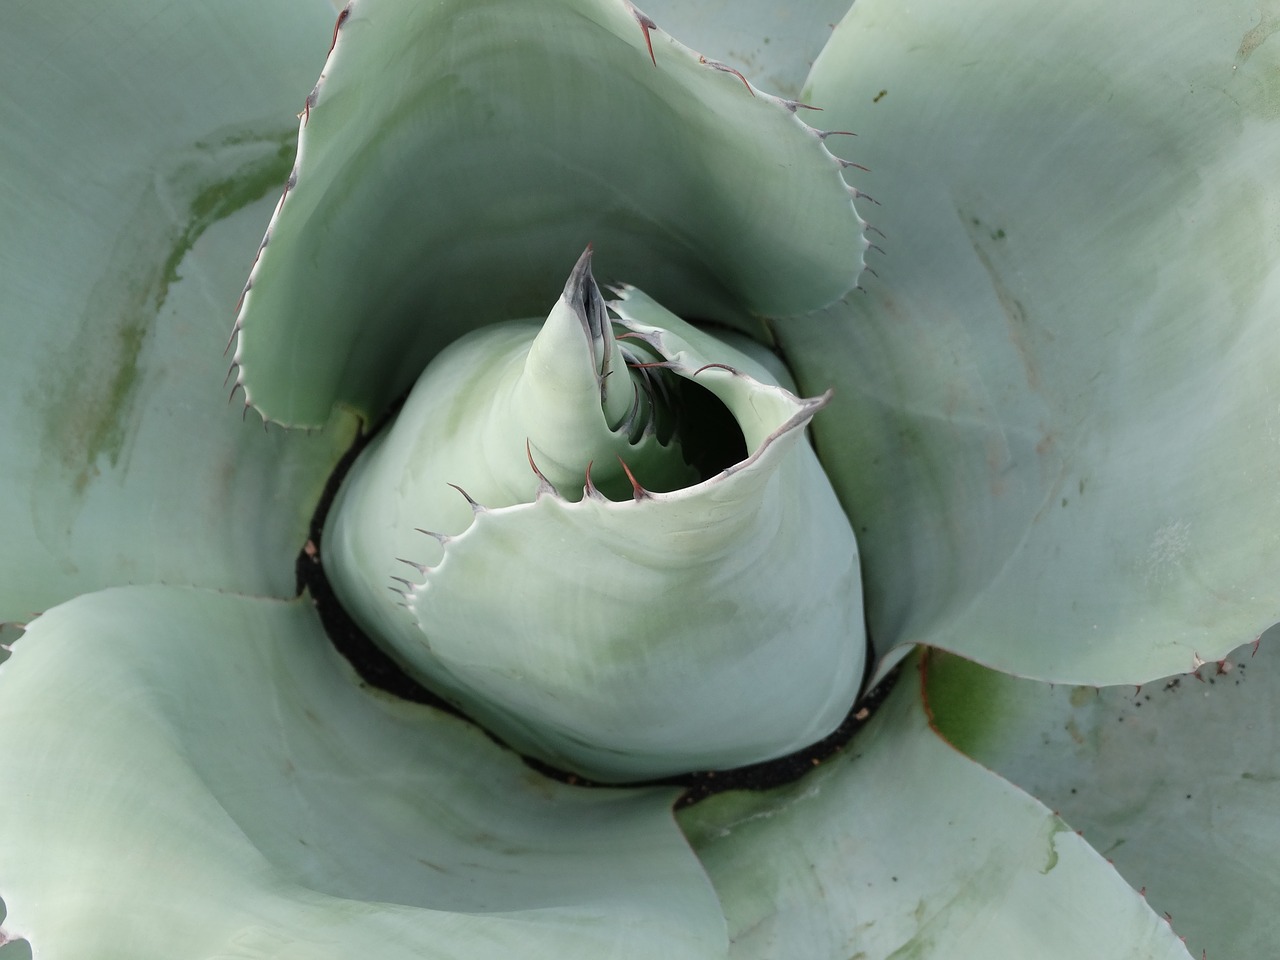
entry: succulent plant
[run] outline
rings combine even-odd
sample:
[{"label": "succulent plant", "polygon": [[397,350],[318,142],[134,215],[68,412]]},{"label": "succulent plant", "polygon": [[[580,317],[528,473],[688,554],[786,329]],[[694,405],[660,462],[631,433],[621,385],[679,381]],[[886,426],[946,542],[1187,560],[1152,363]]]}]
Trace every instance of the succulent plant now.
[{"label": "succulent plant", "polygon": [[[50,1],[19,11],[0,41],[5,435],[0,690],[0,959],[231,957],[882,958],[1267,956],[1280,931],[1278,684],[1265,630],[1280,619],[1280,402],[1273,398],[1280,325],[1280,10],[1247,4],[888,3],[824,0],[800,14],[778,3],[634,5],[622,0],[356,0],[336,12],[323,2]],[[377,688],[333,647],[309,589],[321,572],[357,627],[452,712]],[[748,790],[731,770],[784,757],[804,775]],[[837,749],[810,747],[842,724],[857,731]]]}]

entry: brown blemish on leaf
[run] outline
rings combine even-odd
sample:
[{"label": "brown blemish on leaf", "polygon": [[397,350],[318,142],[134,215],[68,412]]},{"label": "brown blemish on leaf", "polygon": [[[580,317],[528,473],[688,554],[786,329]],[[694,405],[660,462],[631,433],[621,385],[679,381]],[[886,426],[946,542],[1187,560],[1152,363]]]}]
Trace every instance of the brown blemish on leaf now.
[{"label": "brown blemish on leaf", "polygon": [[[1009,339],[1021,362],[1028,387],[1035,392],[1040,389],[1040,377],[1035,358],[1026,341],[1029,325],[1025,307],[1005,286],[997,271],[993,260],[980,243],[974,229],[969,229],[972,250],[987,274],[1006,319]],[[980,226],[978,219],[961,219],[967,228]],[[1004,239],[1003,231],[999,231],[999,239]]]},{"label": "brown blemish on leaf", "polygon": [[1237,59],[1238,65],[1244,63],[1258,47],[1280,28],[1280,18],[1263,14],[1259,23],[1246,32],[1243,36],[1237,52]]}]

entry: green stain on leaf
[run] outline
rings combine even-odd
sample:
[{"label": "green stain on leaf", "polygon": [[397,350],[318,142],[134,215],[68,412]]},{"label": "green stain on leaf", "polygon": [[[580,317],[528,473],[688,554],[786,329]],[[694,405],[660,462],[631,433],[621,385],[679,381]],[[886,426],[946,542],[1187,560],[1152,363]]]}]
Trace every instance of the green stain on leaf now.
[{"label": "green stain on leaf", "polygon": [[[292,163],[297,134],[277,131],[270,134],[243,134],[223,138],[217,143],[196,143],[192,151],[171,161],[139,188],[132,215],[120,231],[105,270],[92,288],[74,336],[43,366],[58,373],[43,382],[31,401],[32,408],[40,410],[44,425],[46,464],[79,496],[106,465],[115,469],[126,457],[146,368],[142,359],[147,340],[174,284],[181,280],[181,265],[206,228],[282,187]],[[228,314],[210,318],[210,322],[226,323],[236,291],[229,291]],[[182,224],[175,225],[174,210],[186,210]]]},{"label": "green stain on leaf", "polygon": [[935,955],[935,943],[932,938],[919,935],[909,940],[891,954],[886,960],[924,960]]},{"label": "green stain on leaf", "polygon": [[[175,242],[165,263],[163,287],[157,307],[162,306],[169,286],[180,279],[178,268],[190,249],[208,227],[274,191],[278,191],[287,177],[296,151],[296,135],[291,133],[279,139],[270,155],[250,160],[230,175],[200,189],[191,202],[188,222],[180,238]],[[238,146],[246,142],[244,138],[228,138],[223,145]]]},{"label": "green stain on leaf", "polygon": [[1056,836],[1063,833],[1072,833],[1071,829],[1055,815],[1046,822],[1047,843],[1048,849],[1045,865],[1041,870],[1041,874],[1048,874],[1058,865],[1059,855],[1056,846]]}]

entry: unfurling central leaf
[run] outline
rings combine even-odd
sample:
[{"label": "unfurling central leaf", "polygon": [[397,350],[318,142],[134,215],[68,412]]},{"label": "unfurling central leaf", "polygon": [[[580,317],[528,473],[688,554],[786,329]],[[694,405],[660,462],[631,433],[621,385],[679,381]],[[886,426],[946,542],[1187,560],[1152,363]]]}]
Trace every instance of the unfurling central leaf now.
[{"label": "unfurling central leaf", "polygon": [[359,624],[416,676],[521,751],[597,780],[621,781],[741,765],[780,756],[821,738],[840,723],[858,691],[865,663],[860,581],[855,537],[803,433],[827,397],[799,400],[748,354],[680,320],[633,288],[620,289],[613,320],[591,276],[588,250],[545,321],[517,321],[482,329],[445,350],[425,371],[393,425],[373,441],[353,468],[335,502],[324,536],[324,557],[333,588]]}]

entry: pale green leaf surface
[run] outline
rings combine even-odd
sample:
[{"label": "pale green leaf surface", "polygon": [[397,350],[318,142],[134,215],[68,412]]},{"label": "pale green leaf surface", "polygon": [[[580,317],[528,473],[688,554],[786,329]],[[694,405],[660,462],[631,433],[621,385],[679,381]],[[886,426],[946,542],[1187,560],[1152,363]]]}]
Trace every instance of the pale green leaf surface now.
[{"label": "pale green leaf surface", "polygon": [[843,752],[796,784],[763,794],[724,793],[680,813],[680,820],[716,887],[728,916],[733,960],[803,957],[807,960],[1035,960],[1188,960],[1186,951],[1169,928],[1096,852],[1041,803],[952,749],[928,726],[914,658],[886,703]]},{"label": "pale green leaf surface", "polygon": [[323,436],[286,438],[241,421],[241,405],[226,402],[226,327],[269,206],[289,170],[295,136],[291,122],[321,58],[331,19],[323,2],[178,4],[139,0],[86,3],[43,0],[11,9],[0,37],[0,223],[0,405],[6,413],[0,428],[0,521],[5,548],[0,567],[0,618],[21,621],[70,596],[111,584],[163,580],[264,592],[293,592],[292,563],[323,479],[353,434],[340,420]]},{"label": "pale green leaf surface", "polygon": [[849,9],[849,0],[807,0],[802,4],[783,3],[778,0],[646,0],[638,5],[665,31],[702,53],[737,68],[753,82],[783,96],[798,97],[809,68],[830,36],[833,28]]},{"label": "pale green leaf surface", "polygon": [[453,0],[443,3],[355,0],[302,122],[298,161],[251,278],[237,326],[236,359],[251,402],[269,419],[300,425],[321,423],[337,398],[374,415],[409,386],[440,347],[484,323],[541,314],[559,292],[567,265],[591,242],[600,281],[636,283],[680,315],[742,323],[742,311],[792,314],[827,304],[855,284],[866,240],[835,160],[793,108],[700,57],[659,30],[646,31],[640,16],[621,0]]},{"label": "pale green leaf surface", "polygon": [[1052,686],[996,673],[955,657],[930,657],[929,697],[939,728],[961,749],[1051,805],[1119,870],[1134,888],[1143,888],[1154,910],[1171,915],[1175,931],[1186,937],[1193,955],[1218,960],[1272,956],[1280,936],[1280,822],[1280,637],[1268,632],[1255,650],[1250,644],[1193,674],[1163,679],[1140,688]]},{"label": "pale green leaf surface", "polygon": [[672,789],[591,791],[548,782],[472,726],[440,712],[369,691],[331,647],[308,602],[252,599],[182,588],[140,587],[105,590],[54,609],[33,624],[0,671],[0,761],[6,785],[0,796],[1,893],[8,908],[3,933],[28,940],[41,960],[81,960],[106,956],[166,960],[177,957],[366,958],[709,958],[725,955],[724,921],[711,887],[671,819]]},{"label": "pale green leaf surface", "polygon": [[956,4],[859,1],[815,67],[807,95],[828,107],[823,122],[860,133],[841,148],[872,169],[856,181],[880,202],[869,219],[887,235],[860,293],[824,313],[775,326],[804,391],[838,388],[831,413],[815,422],[816,444],[851,517],[863,551],[870,629],[879,652],[908,641],[941,646],[1006,672],[1078,684],[1136,682],[1190,669],[1195,655],[1213,659],[1274,623],[1280,613],[1280,386],[1280,46],[1275,3],[1094,3],[1050,6],[1028,0]]},{"label": "pale green leaf surface", "polygon": [[[676,318],[632,287],[614,305],[623,325],[668,362],[670,370],[719,398],[745,437],[747,457],[701,482],[673,490],[609,500],[602,486],[582,495],[587,467],[593,458],[605,476],[615,451],[590,453],[584,429],[582,453],[554,465],[544,455],[543,423],[526,420],[526,408],[538,409],[540,421],[559,420],[535,394],[566,394],[601,422],[599,386],[588,376],[585,399],[529,347],[557,329],[558,308],[542,332],[524,323],[491,326],[453,344],[428,367],[390,429],[361,454],[334,502],[320,546],[330,581],[352,616],[412,673],[525,754],[602,781],[642,780],[698,769],[734,767],[787,754],[825,736],[845,718],[862,679],[865,650],[856,541],[803,431],[824,400],[802,400],[768,381],[765,370],[745,355]],[[551,483],[534,473],[525,450],[529,440],[535,464],[546,464]],[[553,338],[561,352],[583,351],[581,330],[576,344]],[[627,370],[614,370],[605,383],[626,384]]]}]

